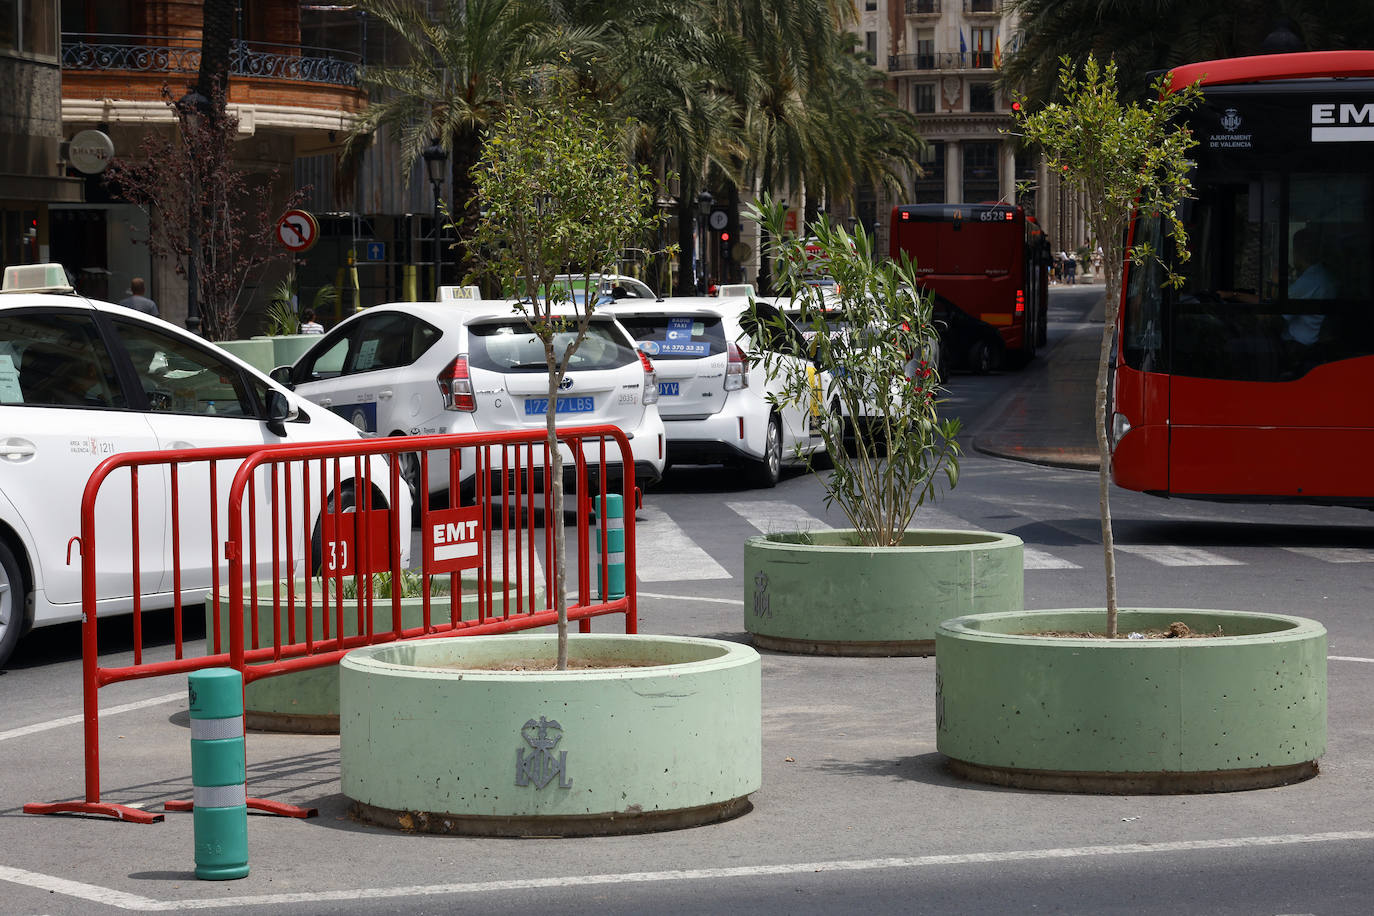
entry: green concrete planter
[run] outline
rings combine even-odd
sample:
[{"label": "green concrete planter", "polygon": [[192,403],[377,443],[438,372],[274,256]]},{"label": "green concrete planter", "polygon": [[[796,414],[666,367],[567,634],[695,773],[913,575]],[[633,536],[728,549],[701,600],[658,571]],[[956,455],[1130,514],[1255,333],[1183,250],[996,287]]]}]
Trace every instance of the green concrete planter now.
[{"label": "green concrete planter", "polygon": [[1047,632],[1101,632],[1106,620],[1103,609],[1070,609],[970,616],[944,622],[937,633],[937,746],[954,772],[975,780],[1024,788],[1124,794],[1226,791],[1283,785],[1315,775],[1326,743],[1326,632],[1319,623],[1298,617],[1229,611],[1165,609],[1121,609],[1119,632],[1167,629],[1173,621],[1184,621],[1193,632],[1223,632],[1216,638],[1114,640],[1026,635]]},{"label": "green concrete planter", "polygon": [[[495,670],[491,667],[555,656],[555,636],[519,634],[430,640],[358,649],[340,663],[342,788],[358,820],[406,830],[492,836],[556,836],[631,833],[699,825],[729,818],[749,810],[748,795],[761,785],[761,688],[759,654],[747,646],[710,639],[630,635],[571,635],[569,670]],[[619,663],[642,667],[604,667]]]},{"label": "green concrete planter", "polygon": [[966,614],[1020,610],[1023,606],[1023,543],[1016,536],[980,531],[913,529],[899,546],[879,548],[857,546],[853,530],[829,530],[805,533],[782,532],[750,538],[744,546],[744,623],[756,646],[780,651],[849,656],[924,656],[935,652],[935,631],[941,621]]},{"label": "green concrete planter", "polygon": [[[253,681],[245,688],[245,721],[248,728],[261,731],[330,734],[339,732],[339,693],[337,664]],[[273,638],[269,583],[260,583],[259,645],[271,645]],[[464,620],[477,618],[477,580],[464,576],[461,602]],[[423,598],[402,598],[402,621],[406,628],[422,626],[423,620]],[[357,634],[356,599],[344,598],[344,623],[346,636]],[[431,621],[447,620],[451,606],[447,596],[433,596],[431,600]],[[227,596],[221,596],[221,647],[228,652],[229,614]],[[323,634],[319,591],[314,594],[313,634]],[[205,598],[206,633],[213,633],[212,599]],[[375,612],[390,616],[390,598],[374,602]],[[302,613],[297,623],[297,638],[304,640],[305,624]],[[251,640],[251,617],[245,611],[245,640]],[[493,589],[493,600],[500,609],[502,590],[499,584]],[[298,602],[304,604],[304,584],[297,582]],[[536,595],[536,602],[542,602],[542,587]],[[512,589],[510,597],[514,603],[515,595]]]},{"label": "green concrete planter", "polygon": [[321,335],[296,334],[294,335],[262,336],[252,338],[252,340],[265,340],[270,342],[272,346],[272,364],[270,368],[293,365],[312,346],[321,339]]},{"label": "green concrete planter", "polygon": [[264,373],[268,373],[273,368],[274,352],[272,341],[268,338],[255,338],[251,339],[228,340],[215,342],[215,345],[233,354],[253,367]]}]

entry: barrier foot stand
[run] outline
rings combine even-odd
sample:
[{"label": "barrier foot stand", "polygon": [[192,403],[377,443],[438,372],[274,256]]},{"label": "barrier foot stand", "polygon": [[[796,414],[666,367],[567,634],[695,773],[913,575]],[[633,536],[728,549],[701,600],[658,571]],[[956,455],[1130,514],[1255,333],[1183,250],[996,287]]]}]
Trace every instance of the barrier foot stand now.
[{"label": "barrier foot stand", "polygon": [[23,810],[25,814],[54,814],[69,813],[92,814],[113,817],[119,820],[141,824],[151,824],[164,821],[164,816],[125,805],[73,801],[54,803],[29,803],[24,805]]},{"label": "barrier foot stand", "polygon": [[[278,816],[299,818],[304,819],[318,816],[318,809],[313,807],[307,808],[267,799],[249,797],[246,802],[249,809],[259,811]],[[164,804],[164,811],[183,812],[194,811],[194,802],[187,800],[172,800]]]}]

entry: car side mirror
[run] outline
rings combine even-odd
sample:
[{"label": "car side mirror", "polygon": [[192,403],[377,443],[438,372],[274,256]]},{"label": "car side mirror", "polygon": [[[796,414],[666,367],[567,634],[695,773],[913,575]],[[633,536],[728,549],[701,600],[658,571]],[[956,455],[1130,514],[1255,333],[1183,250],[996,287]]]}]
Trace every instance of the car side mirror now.
[{"label": "car side mirror", "polygon": [[292,366],[279,366],[272,369],[269,376],[272,380],[290,389],[294,390],[294,386],[291,382],[291,378]]},{"label": "car side mirror", "polygon": [[298,412],[297,408],[288,396],[279,390],[269,389],[267,396],[267,428],[277,436],[286,436],[285,422],[296,419]]}]

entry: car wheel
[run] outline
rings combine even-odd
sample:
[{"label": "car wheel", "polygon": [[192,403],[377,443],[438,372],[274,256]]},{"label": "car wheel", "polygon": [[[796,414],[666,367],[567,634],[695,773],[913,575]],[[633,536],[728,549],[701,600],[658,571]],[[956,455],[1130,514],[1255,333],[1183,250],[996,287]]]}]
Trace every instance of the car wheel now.
[{"label": "car wheel", "polygon": [[[399,453],[397,458],[399,465],[401,478],[409,490],[411,501],[411,522],[418,522],[421,516],[422,504],[421,481],[420,477],[421,469],[420,453],[410,452]],[[432,500],[430,508],[434,508]]]},{"label": "car wheel", "polygon": [[991,349],[987,342],[979,340],[971,346],[968,356],[969,370],[978,375],[984,375],[991,371],[993,362]]},{"label": "car wheel", "polygon": [[0,542],[0,666],[4,665],[12,654],[24,629],[28,593],[20,565],[6,545]]},{"label": "car wheel", "polygon": [[777,485],[780,478],[782,453],[781,421],[776,415],[772,415],[769,420],[765,438],[763,456],[753,465],[753,477],[756,485],[763,488],[771,488]]}]

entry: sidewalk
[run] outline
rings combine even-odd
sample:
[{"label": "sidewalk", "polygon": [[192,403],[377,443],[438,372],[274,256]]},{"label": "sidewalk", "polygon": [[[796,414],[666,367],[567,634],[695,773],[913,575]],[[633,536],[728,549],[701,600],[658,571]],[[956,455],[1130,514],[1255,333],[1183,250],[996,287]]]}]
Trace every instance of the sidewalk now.
[{"label": "sidewalk", "polygon": [[1097,470],[1098,451],[1093,418],[1095,378],[1101,345],[1103,310],[1100,301],[1083,323],[1021,371],[1021,383],[996,416],[980,425],[973,435],[973,449],[990,455],[1041,464]]}]

